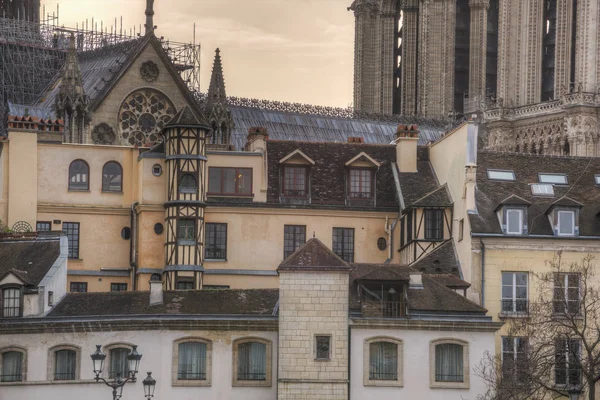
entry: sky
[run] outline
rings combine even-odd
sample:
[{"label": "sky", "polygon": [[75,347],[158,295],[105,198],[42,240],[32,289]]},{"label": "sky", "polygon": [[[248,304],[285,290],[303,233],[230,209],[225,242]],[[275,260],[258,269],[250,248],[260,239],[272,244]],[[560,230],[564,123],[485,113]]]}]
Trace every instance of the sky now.
[{"label": "sky", "polygon": [[[352,11],[346,11],[352,0],[155,0],[155,12],[154,23],[157,27],[156,34],[175,41],[188,42],[193,41],[193,25],[196,24],[196,42],[201,44],[201,91],[208,89],[215,48],[220,47],[228,95],[330,106],[347,107],[352,103],[354,22]],[[145,18],[144,12],[146,0],[41,0],[47,14],[55,11],[59,2],[59,23],[70,28],[87,20],[104,21],[104,25],[113,25],[115,18],[123,17],[123,28],[144,26]]]}]

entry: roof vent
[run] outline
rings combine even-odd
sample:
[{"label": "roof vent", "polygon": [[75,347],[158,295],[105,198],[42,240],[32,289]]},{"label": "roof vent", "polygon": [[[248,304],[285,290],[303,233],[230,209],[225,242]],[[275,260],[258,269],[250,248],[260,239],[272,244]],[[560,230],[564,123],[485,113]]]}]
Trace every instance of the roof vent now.
[{"label": "roof vent", "polygon": [[540,196],[554,196],[554,192],[553,185],[551,184],[543,183],[540,183],[536,184],[531,184],[531,190],[533,195]]},{"label": "roof vent", "polygon": [[562,185],[567,185],[568,183],[567,177],[565,174],[559,173],[539,173],[538,175],[539,179],[539,183],[551,184]]},{"label": "roof vent", "polygon": [[362,137],[348,137],[348,143],[353,143],[360,144],[364,143],[364,138]]}]

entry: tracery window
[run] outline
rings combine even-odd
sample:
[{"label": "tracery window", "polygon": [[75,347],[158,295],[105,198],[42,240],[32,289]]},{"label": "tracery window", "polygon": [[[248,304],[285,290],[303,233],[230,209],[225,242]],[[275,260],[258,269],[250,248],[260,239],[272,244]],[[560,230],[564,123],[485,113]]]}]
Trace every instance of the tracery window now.
[{"label": "tracery window", "polygon": [[176,110],[172,102],[162,93],[154,89],[144,88],[131,93],[122,104],[119,113],[119,132],[123,141],[131,145],[140,145],[152,144],[162,142],[162,130],[175,114]]}]

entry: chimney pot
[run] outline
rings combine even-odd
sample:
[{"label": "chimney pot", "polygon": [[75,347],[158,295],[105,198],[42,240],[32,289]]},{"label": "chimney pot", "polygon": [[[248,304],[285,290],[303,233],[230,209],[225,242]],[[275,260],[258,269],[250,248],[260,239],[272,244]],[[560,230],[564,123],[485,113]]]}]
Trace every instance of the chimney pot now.
[{"label": "chimney pot", "polygon": [[414,271],[416,272],[411,272],[409,275],[409,289],[423,289],[422,274],[423,276],[422,272],[418,272]]},{"label": "chimney pot", "polygon": [[150,296],[149,303],[150,301],[150,306],[163,304],[163,298],[162,281],[158,280],[150,280]]}]

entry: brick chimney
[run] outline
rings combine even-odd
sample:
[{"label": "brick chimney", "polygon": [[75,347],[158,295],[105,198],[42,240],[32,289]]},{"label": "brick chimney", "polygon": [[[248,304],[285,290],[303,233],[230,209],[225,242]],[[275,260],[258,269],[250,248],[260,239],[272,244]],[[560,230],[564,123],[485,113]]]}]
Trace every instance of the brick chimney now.
[{"label": "brick chimney", "polygon": [[262,151],[266,151],[266,141],[268,140],[268,136],[267,129],[263,127],[252,127],[248,129],[247,142],[245,146],[245,150],[251,152]]},{"label": "brick chimney", "polygon": [[417,172],[417,146],[419,138],[419,129],[417,125],[398,125],[396,135],[396,162],[400,173],[408,173]]}]

